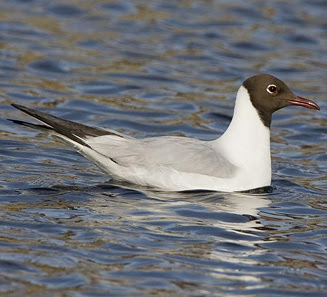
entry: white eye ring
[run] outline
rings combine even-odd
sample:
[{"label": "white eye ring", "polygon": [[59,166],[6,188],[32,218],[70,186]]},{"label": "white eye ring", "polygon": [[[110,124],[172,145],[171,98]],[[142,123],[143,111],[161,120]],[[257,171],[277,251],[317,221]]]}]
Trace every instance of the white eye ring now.
[{"label": "white eye ring", "polygon": [[271,84],[267,86],[266,91],[271,94],[276,94],[278,89],[277,90],[277,86],[273,84]]}]

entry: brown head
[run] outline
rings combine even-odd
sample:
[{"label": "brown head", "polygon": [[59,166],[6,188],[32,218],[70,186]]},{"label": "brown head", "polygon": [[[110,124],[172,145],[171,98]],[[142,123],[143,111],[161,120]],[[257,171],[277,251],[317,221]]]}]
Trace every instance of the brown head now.
[{"label": "brown head", "polygon": [[284,82],[273,76],[268,74],[259,74],[251,77],[244,81],[243,85],[247,90],[250,96],[250,99],[253,105],[258,111],[260,117],[266,127],[270,127],[272,115],[272,113],[282,108],[287,106],[294,105],[300,106],[311,109],[320,110],[320,108],[317,104],[310,100],[302,97],[296,96]]}]

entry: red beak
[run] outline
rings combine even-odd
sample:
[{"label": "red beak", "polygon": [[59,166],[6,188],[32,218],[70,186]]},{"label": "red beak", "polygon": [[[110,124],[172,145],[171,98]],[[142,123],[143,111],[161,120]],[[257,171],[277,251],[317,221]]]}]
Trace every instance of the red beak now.
[{"label": "red beak", "polygon": [[308,99],[302,97],[296,96],[296,98],[287,100],[291,106],[292,105],[300,106],[311,109],[320,110],[320,107],[314,102]]}]

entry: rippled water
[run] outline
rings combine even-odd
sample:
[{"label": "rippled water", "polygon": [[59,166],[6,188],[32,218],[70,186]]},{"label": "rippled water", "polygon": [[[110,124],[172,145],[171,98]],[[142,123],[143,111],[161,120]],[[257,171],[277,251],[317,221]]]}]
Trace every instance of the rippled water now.
[{"label": "rippled water", "polygon": [[[0,1],[0,126],[0,201],[0,296],[326,296],[327,286],[327,124],[326,117],[327,37],[326,1],[316,0],[280,1],[163,1],[93,1],[87,0],[65,1]],[[284,109],[275,115],[272,129],[273,193],[263,195],[192,192],[183,194],[155,192],[109,183],[109,178],[75,152],[35,131],[12,124],[7,118],[23,119],[24,115],[11,107],[9,103],[17,103],[44,110],[56,115],[88,124],[109,127],[136,137],[159,135],[184,135],[212,140],[224,131],[231,118],[235,93],[242,81],[249,76],[260,72],[268,72],[285,80],[298,94],[315,100],[322,107],[320,112],[296,108]]]}]

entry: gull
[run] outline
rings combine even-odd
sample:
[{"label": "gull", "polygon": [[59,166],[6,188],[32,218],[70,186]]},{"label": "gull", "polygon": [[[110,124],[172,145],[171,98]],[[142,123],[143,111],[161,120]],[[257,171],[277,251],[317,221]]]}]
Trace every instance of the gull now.
[{"label": "gull", "polygon": [[60,118],[16,104],[11,105],[38,120],[42,124],[35,124],[18,120],[11,120],[15,123],[40,130],[68,144],[96,165],[115,180],[166,191],[207,190],[229,192],[244,191],[271,186],[272,177],[270,143],[270,127],[273,113],[282,108],[292,105],[318,110],[319,106],[311,100],[302,97],[296,96],[284,82],[269,74],[259,74],[246,79],[238,90],[235,103],[234,113],[230,124],[222,136],[214,140],[204,141],[188,137],[166,136],[143,138],[136,138],[108,129],[89,126]]}]

